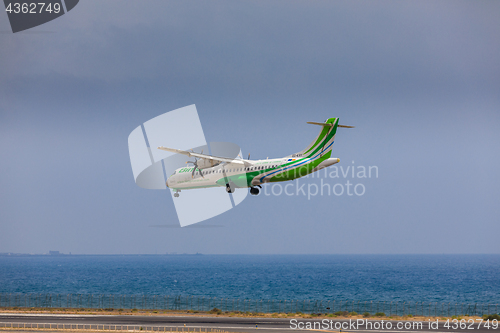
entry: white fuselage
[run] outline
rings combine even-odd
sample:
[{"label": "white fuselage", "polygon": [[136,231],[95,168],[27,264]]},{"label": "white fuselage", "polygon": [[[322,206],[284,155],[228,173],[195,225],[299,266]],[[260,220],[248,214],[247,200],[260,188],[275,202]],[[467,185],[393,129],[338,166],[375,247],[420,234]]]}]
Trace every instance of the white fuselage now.
[{"label": "white fuselage", "polygon": [[[240,163],[222,163],[213,167],[200,170],[197,168],[193,175],[193,167],[185,167],[177,169],[167,180],[167,187],[174,189],[185,189],[204,188],[220,186],[224,186],[228,183],[234,183],[236,187],[249,187],[258,185],[272,181],[280,181],[275,178],[286,173],[288,175],[295,170],[305,167],[313,161],[309,158],[297,159],[287,157],[279,159],[251,160],[245,160],[245,165],[241,164],[241,160],[235,160]],[[339,158],[330,158],[323,161],[318,165],[310,170],[299,175],[299,173],[291,178],[288,176],[282,180],[289,180],[302,177],[303,176],[339,162]]]}]

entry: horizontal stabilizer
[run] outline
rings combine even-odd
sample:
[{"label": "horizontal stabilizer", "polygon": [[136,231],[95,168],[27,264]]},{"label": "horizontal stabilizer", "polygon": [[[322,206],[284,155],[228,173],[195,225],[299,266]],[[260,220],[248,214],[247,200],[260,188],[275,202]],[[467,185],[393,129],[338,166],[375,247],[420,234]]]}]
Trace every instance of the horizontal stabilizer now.
[{"label": "horizontal stabilizer", "polygon": [[[308,124],[312,124],[316,125],[325,126],[333,127],[335,125],[331,123],[325,123],[311,122],[307,122]],[[338,125],[338,127],[345,128],[354,128],[354,126],[342,125]]]}]

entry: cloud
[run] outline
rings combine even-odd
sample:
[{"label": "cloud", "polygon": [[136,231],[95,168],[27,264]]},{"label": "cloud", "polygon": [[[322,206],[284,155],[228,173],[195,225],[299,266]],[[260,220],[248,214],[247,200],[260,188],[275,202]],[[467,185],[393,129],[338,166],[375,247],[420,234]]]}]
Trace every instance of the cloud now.
[{"label": "cloud", "polygon": [[[342,1],[187,1],[85,0],[66,15],[33,31],[54,31],[41,34],[0,34],[0,141],[2,184],[1,220],[0,251],[46,252],[51,244],[64,252],[151,253],[153,244],[163,244],[165,252],[185,252],[196,242],[196,251],[225,253],[358,252],[448,252],[499,252],[495,234],[498,212],[493,199],[498,198],[499,178],[495,171],[500,82],[500,2]],[[379,165],[381,178],[369,187],[363,200],[320,198],[306,203],[300,198],[254,198],[211,223],[228,227],[188,231],[179,237],[175,228],[147,226],[172,225],[173,204],[164,196],[139,191],[133,182],[126,146],[127,134],[145,120],[192,103],[197,105],[208,141],[234,141],[255,158],[282,156],[301,150],[317,132],[304,123],[338,115],[344,124],[357,126],[355,130],[340,132],[333,152],[344,164],[352,162]],[[493,231],[469,241],[464,232],[473,223],[476,228]],[[441,236],[452,228],[454,235],[448,241]],[[22,245],[15,236],[22,232],[25,236]],[[333,246],[330,234],[340,235]],[[440,231],[430,235],[426,227]],[[404,233],[409,229],[418,241]],[[206,244],[207,233],[214,241]]]}]

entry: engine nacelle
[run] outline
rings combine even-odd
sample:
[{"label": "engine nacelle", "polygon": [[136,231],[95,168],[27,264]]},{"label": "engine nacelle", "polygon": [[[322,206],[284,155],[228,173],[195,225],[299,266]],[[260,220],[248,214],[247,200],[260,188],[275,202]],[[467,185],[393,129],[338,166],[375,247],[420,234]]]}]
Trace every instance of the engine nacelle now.
[{"label": "engine nacelle", "polygon": [[200,159],[197,161],[197,165],[199,169],[205,169],[213,167],[220,164],[221,163],[220,161],[205,159]]}]

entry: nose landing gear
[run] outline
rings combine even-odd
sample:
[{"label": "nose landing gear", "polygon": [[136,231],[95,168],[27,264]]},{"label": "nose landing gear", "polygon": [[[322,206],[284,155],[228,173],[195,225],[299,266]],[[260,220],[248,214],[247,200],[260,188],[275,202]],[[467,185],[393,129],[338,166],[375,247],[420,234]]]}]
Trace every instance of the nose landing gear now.
[{"label": "nose landing gear", "polygon": [[179,197],[179,194],[180,190],[176,190],[175,194],[174,192],[174,197]]}]

